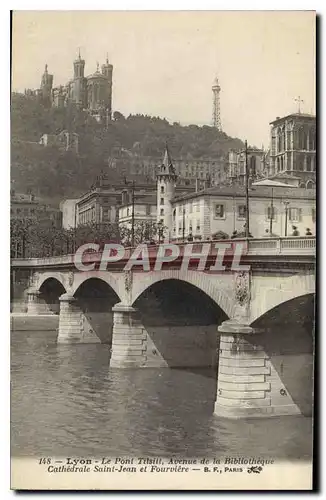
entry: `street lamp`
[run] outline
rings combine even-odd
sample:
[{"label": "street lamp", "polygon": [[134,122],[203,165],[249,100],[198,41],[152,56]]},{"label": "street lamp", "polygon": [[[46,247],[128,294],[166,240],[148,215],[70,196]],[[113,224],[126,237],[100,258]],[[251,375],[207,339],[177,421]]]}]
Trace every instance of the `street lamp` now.
[{"label": "street lamp", "polygon": [[161,243],[162,239],[161,241],[163,230],[163,225],[162,221],[159,221],[158,225],[158,229],[159,243]]},{"label": "street lamp", "polygon": [[287,232],[288,218],[288,208],[289,202],[287,201],[284,202],[285,208],[285,236],[287,236]]},{"label": "street lamp", "polygon": [[249,221],[249,179],[248,158],[248,152],[247,139],[245,142],[245,184],[246,204],[246,221],[245,230],[246,238],[248,238],[250,234]]},{"label": "street lamp", "polygon": [[185,240],[185,206],[183,206],[183,243]]},{"label": "street lamp", "polygon": [[271,190],[271,197],[270,214],[270,236],[272,236],[273,220],[273,215],[274,210],[273,203],[273,187]]},{"label": "street lamp", "polygon": [[[132,204],[131,223],[131,247],[134,247],[135,233],[135,186],[135,181],[132,181],[131,186],[132,187],[131,192],[132,198],[131,200]],[[126,185],[130,185],[125,176],[124,178],[124,182]]]}]

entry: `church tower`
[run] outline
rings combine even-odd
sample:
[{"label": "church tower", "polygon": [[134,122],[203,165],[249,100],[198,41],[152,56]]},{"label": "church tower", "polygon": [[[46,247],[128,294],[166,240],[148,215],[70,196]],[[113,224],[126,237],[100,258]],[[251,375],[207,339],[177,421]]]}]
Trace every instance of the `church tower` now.
[{"label": "church tower", "polygon": [[82,107],[80,108],[85,108],[86,98],[86,81],[84,73],[85,65],[85,60],[81,58],[79,50],[78,58],[73,62],[74,68],[73,90],[72,95],[72,101],[76,103],[76,105]]},{"label": "church tower", "polygon": [[102,68],[102,74],[107,80],[107,94],[105,103],[106,107],[106,113],[107,119],[111,119],[112,109],[112,83],[113,65],[109,63],[108,55],[107,54],[106,63],[102,65],[101,70]]},{"label": "church tower", "polygon": [[53,79],[53,75],[49,74],[48,71],[48,67],[46,63],[45,68],[45,70],[42,76],[41,85],[41,91],[42,101],[44,105],[50,107],[52,104],[52,91]]},{"label": "church tower", "polygon": [[166,147],[163,162],[160,167],[157,177],[157,223],[165,226],[164,241],[170,241],[172,236],[173,218],[172,200],[173,200],[175,193],[175,187],[177,179],[177,175],[173,166],[167,144]]}]

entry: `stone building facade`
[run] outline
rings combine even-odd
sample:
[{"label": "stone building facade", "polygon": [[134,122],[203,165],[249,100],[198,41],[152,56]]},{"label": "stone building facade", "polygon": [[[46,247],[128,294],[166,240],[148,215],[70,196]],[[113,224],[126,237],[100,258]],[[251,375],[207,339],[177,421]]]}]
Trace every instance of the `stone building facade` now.
[{"label": "stone building facade", "polygon": [[[196,240],[209,239],[217,232],[224,232],[230,237],[235,230],[239,233],[244,232],[244,225],[246,221],[246,199],[244,186],[231,186],[227,187],[215,187],[173,199],[172,239],[182,241],[184,234],[186,238],[191,233]],[[271,186],[256,185],[249,192],[250,232],[254,238],[261,238],[269,235],[271,224],[270,220],[272,217],[272,233],[276,236],[291,236],[293,232],[292,226],[296,226],[300,236],[305,236],[307,227],[315,236],[316,218],[316,193],[314,189],[302,189],[291,186],[279,186],[275,184]]]},{"label": "stone building facade", "polygon": [[47,64],[41,80],[41,88],[35,91],[36,95],[41,97],[43,104],[48,106],[63,107],[73,104],[81,109],[86,110],[99,121],[106,119],[111,119],[112,109],[112,81],[113,67],[107,58],[105,63],[101,67],[101,72],[98,63],[96,71],[88,76],[85,76],[85,60],[79,55],[73,64],[73,78],[68,81],[65,85],[60,85],[53,88],[53,75],[49,74]]},{"label": "stone building facade", "polygon": [[277,117],[271,124],[271,146],[270,167],[269,176],[283,172],[290,175],[298,176],[301,180],[300,187],[306,187],[310,188],[314,186],[316,181],[316,117],[312,115],[300,113],[295,113],[281,118]]},{"label": "stone building facade", "polygon": [[[249,147],[247,149],[247,156],[249,175],[251,181],[255,181],[268,175],[269,169],[269,153],[261,149]],[[232,184],[236,183],[240,185],[245,185],[246,169],[246,154],[245,149],[238,151],[230,150],[228,155],[227,176],[228,183]]]},{"label": "stone building facade", "polygon": [[[209,180],[211,185],[216,185],[223,184],[227,178],[227,162],[224,157],[210,158],[181,158],[173,159],[173,164],[175,171],[178,176],[178,183],[182,182],[186,185],[195,185],[196,179]],[[137,155],[133,155],[126,158],[109,158],[109,168],[123,172],[123,168],[127,172],[134,175],[143,175],[155,181],[156,181],[161,165],[161,160],[154,157],[148,157]]]}]

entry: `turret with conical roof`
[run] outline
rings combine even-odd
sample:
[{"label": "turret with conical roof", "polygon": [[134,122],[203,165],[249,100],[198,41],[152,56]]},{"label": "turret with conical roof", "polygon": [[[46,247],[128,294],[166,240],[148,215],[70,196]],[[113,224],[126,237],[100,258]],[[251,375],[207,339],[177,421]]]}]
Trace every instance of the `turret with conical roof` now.
[{"label": "turret with conical roof", "polygon": [[170,242],[173,232],[172,201],[175,194],[175,187],[177,180],[177,175],[173,165],[171,157],[168,149],[168,145],[166,144],[163,162],[160,166],[157,176],[158,179],[157,184],[157,223],[162,224],[165,228],[165,240]]}]

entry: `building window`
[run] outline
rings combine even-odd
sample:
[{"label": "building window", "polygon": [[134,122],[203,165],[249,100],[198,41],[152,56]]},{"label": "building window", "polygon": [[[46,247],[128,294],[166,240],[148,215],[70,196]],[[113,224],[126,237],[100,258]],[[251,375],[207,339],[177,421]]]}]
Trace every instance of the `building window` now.
[{"label": "building window", "polygon": [[146,205],[146,214],[147,216],[151,215],[151,206],[150,205]]},{"label": "building window", "polygon": [[200,232],[200,220],[197,220],[196,225],[196,232]]},{"label": "building window", "polygon": [[200,205],[199,202],[196,206],[196,212],[200,212]]},{"label": "building window", "polygon": [[289,221],[294,222],[299,222],[301,219],[301,209],[297,208],[289,208],[288,214],[289,218]]},{"label": "building window", "polygon": [[224,218],[224,205],[222,204],[216,204],[215,207],[215,218]]},{"label": "building window", "polygon": [[311,170],[311,158],[312,157],[308,156],[306,158],[306,171],[310,172]]},{"label": "building window", "polygon": [[164,186],[160,186],[162,187],[160,188],[161,190],[162,195],[164,192]]},{"label": "building window", "polygon": [[193,208],[192,203],[190,203],[189,208],[189,213],[192,213],[193,212]]},{"label": "building window", "polygon": [[255,156],[251,156],[250,161],[250,173],[249,175],[253,177],[257,176],[256,175],[256,160]]},{"label": "building window", "polygon": [[304,159],[302,155],[300,155],[297,160],[297,170],[300,171],[304,171]]},{"label": "building window", "polygon": [[161,209],[160,211],[160,215],[163,216],[164,214],[164,209]]},{"label": "building window", "polygon": [[315,130],[313,129],[311,129],[309,133],[309,149],[313,151],[316,149],[315,140]]},{"label": "building window", "polygon": [[238,205],[237,209],[237,213],[238,219],[240,219],[241,220],[246,218],[246,205]]},{"label": "building window", "polygon": [[164,205],[164,198],[160,198],[160,204],[163,205]]}]

